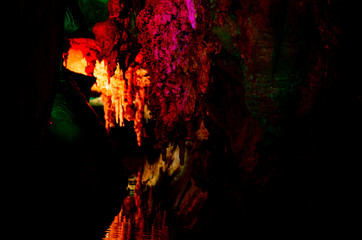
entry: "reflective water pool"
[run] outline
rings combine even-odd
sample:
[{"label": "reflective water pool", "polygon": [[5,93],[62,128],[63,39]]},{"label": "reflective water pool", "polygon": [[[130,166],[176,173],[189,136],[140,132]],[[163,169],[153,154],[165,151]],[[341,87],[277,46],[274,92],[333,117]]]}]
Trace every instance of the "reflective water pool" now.
[{"label": "reflective water pool", "polygon": [[166,212],[157,212],[155,216],[151,217],[144,217],[139,211],[132,213],[127,214],[122,211],[115,217],[113,222],[110,227],[106,233],[104,240],[147,240],[155,239],[166,240],[172,239],[172,232],[166,222]]}]

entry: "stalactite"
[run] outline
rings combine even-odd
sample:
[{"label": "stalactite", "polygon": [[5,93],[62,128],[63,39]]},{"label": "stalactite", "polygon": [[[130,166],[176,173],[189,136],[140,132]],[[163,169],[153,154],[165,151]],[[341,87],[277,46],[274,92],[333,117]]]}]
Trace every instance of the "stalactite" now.
[{"label": "stalactite", "polygon": [[[84,56],[88,53],[84,53],[80,50],[70,48],[65,56],[67,57],[64,61],[64,66],[72,71],[86,75],[92,75],[96,78],[96,82],[92,87],[92,91],[100,92],[101,94],[104,110],[105,125],[107,130],[109,130],[117,125],[124,126],[124,120],[130,121],[134,121],[134,127],[137,137],[137,142],[140,147],[143,130],[144,109],[147,109],[147,116],[149,119],[150,115],[147,106],[145,106],[146,97],[146,89],[150,84],[150,80],[146,70],[137,65],[132,67],[129,67],[125,74],[127,80],[123,78],[123,72],[118,65],[117,65],[113,75],[109,77],[108,65],[103,59],[100,63],[98,59],[94,65],[92,73],[87,73],[86,70],[89,64]],[[143,59],[139,57],[138,59]]]}]

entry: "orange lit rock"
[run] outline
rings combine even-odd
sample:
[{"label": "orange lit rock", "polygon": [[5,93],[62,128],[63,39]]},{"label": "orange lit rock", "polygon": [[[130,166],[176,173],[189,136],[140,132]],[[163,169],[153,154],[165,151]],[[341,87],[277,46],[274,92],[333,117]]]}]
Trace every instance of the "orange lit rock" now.
[{"label": "orange lit rock", "polygon": [[63,64],[67,69],[77,73],[83,74],[89,76],[93,76],[93,73],[98,53],[99,53],[99,49],[96,43],[93,39],[83,38],[74,38],[69,40],[70,48],[68,52],[64,54],[64,62]]},{"label": "orange lit rock", "polygon": [[[129,67],[124,75],[118,64],[113,72],[113,75],[109,76],[108,64],[105,60],[100,61],[96,59],[96,45],[93,39],[70,39],[71,47],[68,52],[64,55],[64,66],[71,71],[90,76],[96,77],[96,82],[92,87],[92,91],[100,92],[101,94],[104,110],[105,125],[108,130],[117,125],[124,126],[124,120],[130,121],[134,121],[134,128],[137,136],[137,140],[139,147],[141,144],[141,139],[143,128],[144,110],[147,110],[146,114],[149,119],[150,113],[145,105],[146,93],[146,89],[150,84],[150,80],[147,71],[139,66]],[[142,61],[142,55],[138,54],[137,60]]]},{"label": "orange lit rock", "polygon": [[73,49],[71,48],[68,52],[67,58],[63,63],[63,64],[68,70],[85,75],[87,75],[86,70],[88,64],[86,60],[83,55],[82,51],[80,50]]}]

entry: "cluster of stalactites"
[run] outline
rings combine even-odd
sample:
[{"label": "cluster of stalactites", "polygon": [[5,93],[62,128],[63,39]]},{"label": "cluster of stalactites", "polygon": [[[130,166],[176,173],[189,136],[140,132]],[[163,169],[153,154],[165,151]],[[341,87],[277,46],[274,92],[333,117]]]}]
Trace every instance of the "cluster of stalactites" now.
[{"label": "cluster of stalactites", "polygon": [[[68,52],[64,56],[64,66],[71,71],[90,76],[96,77],[96,83],[92,86],[92,90],[101,93],[104,110],[105,125],[108,130],[117,125],[124,126],[124,120],[133,121],[138,144],[141,145],[141,138],[143,130],[143,121],[144,117],[149,118],[150,116],[148,109],[145,103],[146,99],[147,87],[151,84],[146,70],[137,65],[129,66],[124,75],[118,64],[112,76],[109,75],[108,66],[106,62],[92,59],[91,62],[86,56],[94,55],[94,49],[90,48],[91,39],[75,39],[70,41],[71,46]],[[140,53],[136,58],[139,64],[142,58]]]},{"label": "cluster of stalactites", "polygon": [[92,90],[101,93],[102,100],[104,107],[104,114],[107,130],[117,125],[124,126],[124,119],[134,122],[134,127],[137,137],[138,145],[141,145],[141,139],[143,128],[143,123],[144,113],[146,109],[146,116],[149,116],[147,108],[145,104],[146,94],[146,88],[150,84],[149,79],[146,75],[147,71],[143,69],[138,65],[129,67],[125,73],[126,80],[123,77],[123,73],[118,64],[113,76],[109,77],[106,64],[103,60],[102,62],[96,64],[94,71],[94,75],[97,79],[95,84],[93,85]]}]

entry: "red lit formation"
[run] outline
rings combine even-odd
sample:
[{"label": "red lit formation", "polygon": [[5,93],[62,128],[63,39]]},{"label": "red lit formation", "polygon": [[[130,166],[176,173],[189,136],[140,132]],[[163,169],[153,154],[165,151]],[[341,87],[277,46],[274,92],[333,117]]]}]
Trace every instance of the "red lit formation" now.
[{"label": "red lit formation", "polygon": [[198,127],[206,114],[205,96],[210,80],[209,76],[211,60],[210,56],[218,52],[220,47],[212,32],[212,21],[209,2],[197,0],[174,0],[170,1],[148,1],[148,5],[137,15],[137,26],[139,30],[138,41],[143,47],[142,52],[151,77],[150,94],[150,110],[157,118],[155,131],[158,147],[164,147],[170,141],[182,139],[194,139],[192,131],[180,131],[180,129],[189,129]]},{"label": "red lit formation", "polygon": [[[86,55],[94,53],[94,49],[91,49],[84,46],[82,50],[78,50],[77,45],[73,45],[74,41],[78,44],[80,42],[87,43],[92,41],[84,41],[81,39],[71,39],[71,47],[68,52],[64,64],[69,70],[79,73],[96,77],[96,82],[91,89],[101,93],[101,95],[104,107],[106,126],[107,129],[114,127],[117,123],[120,127],[124,125],[124,119],[130,121],[134,121],[134,126],[137,137],[138,144],[141,145],[141,141],[142,125],[145,105],[146,89],[149,84],[149,77],[146,76],[147,71],[138,65],[133,66],[128,68],[124,75],[118,64],[113,75],[109,76],[108,66],[103,59],[101,62],[97,60],[93,63],[87,60]],[[122,78],[126,75],[126,79]],[[87,53],[83,54],[85,50]],[[93,70],[91,73],[89,69]]]},{"label": "red lit formation", "polygon": [[97,23],[92,30],[95,36],[95,40],[82,38],[70,39],[70,49],[64,56],[64,66],[70,70],[85,75],[96,77],[96,82],[91,90],[101,93],[102,100],[104,107],[106,127],[108,130],[116,125],[124,126],[124,119],[130,121],[134,121],[134,127],[137,137],[138,145],[141,145],[141,139],[144,111],[145,108],[146,90],[150,83],[149,78],[145,69],[141,68],[142,55],[138,53],[131,67],[129,61],[132,51],[129,50],[133,44],[128,36],[129,22],[129,12],[123,2],[110,0],[108,4],[110,16],[105,22]]},{"label": "red lit formation", "polygon": [[146,7],[137,15],[137,26],[139,33],[136,38],[130,34],[130,8],[125,1],[112,1],[108,2],[109,18],[104,22],[97,23],[93,29],[95,40],[89,39],[70,39],[70,48],[65,57],[65,66],[70,70],[86,75],[96,77],[97,81],[92,90],[101,92],[105,115],[106,128],[109,129],[117,124],[123,126],[124,120],[133,121],[138,143],[141,144],[142,129],[144,112],[145,108],[150,110],[156,122],[155,132],[157,140],[156,147],[164,147],[171,141],[178,141],[188,139],[195,139],[192,129],[199,127],[206,113],[205,95],[208,89],[210,68],[211,61],[210,56],[218,52],[220,47],[212,32],[212,22],[210,8],[207,4],[199,0],[148,1]]}]

